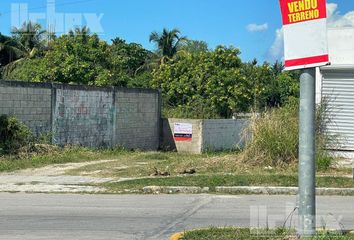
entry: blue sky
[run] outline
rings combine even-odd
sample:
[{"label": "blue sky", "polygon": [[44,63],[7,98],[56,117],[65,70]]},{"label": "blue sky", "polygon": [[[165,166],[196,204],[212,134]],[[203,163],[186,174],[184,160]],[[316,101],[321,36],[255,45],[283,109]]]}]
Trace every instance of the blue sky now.
[{"label": "blue sky", "polygon": [[[104,14],[99,22],[103,29],[100,35],[104,40],[109,40],[117,36],[125,39],[130,42],[137,42],[149,49],[154,49],[154,45],[149,43],[148,36],[153,31],[160,31],[163,27],[180,29],[184,35],[191,39],[202,40],[206,41],[211,48],[221,44],[226,45],[233,45],[240,48],[242,52],[242,59],[246,61],[256,58],[262,61],[266,60],[273,61],[280,57],[281,51],[276,52],[280,45],[279,29],[281,29],[281,21],[278,0],[180,0],[176,1],[156,0],[55,0],[56,7],[55,11],[66,15],[76,13],[81,14],[95,14],[98,18],[99,14]],[[29,13],[45,13],[47,8],[47,0],[0,0],[0,32],[7,35],[11,28],[11,18],[14,14],[11,10],[11,5],[21,3],[28,4]],[[337,24],[345,18],[351,19],[354,27],[354,2],[350,0],[328,0],[327,3],[333,3],[333,21]],[[46,25],[46,20],[40,20],[41,24]],[[87,23],[83,15],[82,24]]]}]

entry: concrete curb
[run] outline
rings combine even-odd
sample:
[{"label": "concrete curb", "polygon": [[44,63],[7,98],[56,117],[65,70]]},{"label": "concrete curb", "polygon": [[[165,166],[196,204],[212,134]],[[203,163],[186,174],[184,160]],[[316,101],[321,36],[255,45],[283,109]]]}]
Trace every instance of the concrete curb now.
[{"label": "concrete curb", "polygon": [[[215,188],[215,192],[222,194],[249,194],[282,195],[298,195],[298,187],[256,187],[236,186],[230,187],[220,186]],[[145,194],[176,194],[180,193],[185,194],[194,194],[211,193],[209,188],[194,187],[180,186],[147,186],[142,189]],[[336,195],[343,196],[354,195],[354,188],[316,188],[317,195]]]},{"label": "concrete curb", "polygon": [[209,188],[193,187],[189,187],[179,186],[175,187],[169,186],[164,187],[162,186],[148,186],[143,188],[143,192],[146,194],[158,194],[162,193],[167,194],[175,194],[179,193],[192,194],[209,193]]},{"label": "concrete curb", "polygon": [[295,195],[299,192],[297,187],[225,187],[221,186],[223,187],[216,187],[215,190],[218,193],[239,194],[280,194]]},{"label": "concrete curb", "polygon": [[[297,195],[298,193],[298,188],[296,187],[216,187],[215,189],[217,193],[241,194],[265,194],[274,195],[278,194]],[[316,190],[316,194],[319,195],[338,195],[343,196],[350,195],[354,195],[354,188],[317,188]]]}]

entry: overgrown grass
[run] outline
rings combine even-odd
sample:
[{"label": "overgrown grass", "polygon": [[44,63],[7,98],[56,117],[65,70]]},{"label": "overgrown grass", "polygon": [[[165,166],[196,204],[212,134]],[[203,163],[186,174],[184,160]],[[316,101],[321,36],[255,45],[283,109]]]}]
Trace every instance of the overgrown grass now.
[{"label": "overgrown grass", "polygon": [[[257,234],[249,229],[241,228],[209,228],[209,229],[190,231],[185,233],[183,237],[179,240],[256,240],[260,239],[271,240],[287,240],[298,239],[294,231],[290,231],[285,229],[267,230],[261,230],[257,231]],[[334,239],[343,240],[350,240],[354,239],[354,236],[347,235],[336,233],[319,233],[318,235],[312,238],[307,238],[310,240],[330,240]]]},{"label": "overgrown grass", "polygon": [[280,109],[271,109],[259,116],[255,115],[251,122],[251,131],[253,136],[252,141],[247,146],[243,154],[244,160],[252,165],[264,164],[272,166],[290,164],[296,162],[298,149],[298,124],[296,111],[294,106],[290,106]]},{"label": "overgrown grass", "polygon": [[[106,183],[102,185],[107,188],[112,192],[120,192],[128,189],[136,191],[142,191],[143,187],[150,186],[186,186],[209,187],[211,192],[215,191],[215,187],[220,186],[273,186],[296,187],[298,184],[298,179],[296,175],[280,175],[276,174],[272,175],[250,174],[246,175],[209,175],[187,176],[171,177],[145,178],[112,183]],[[335,177],[317,177],[317,186],[321,187],[350,188],[354,188],[354,182],[351,178]]]},{"label": "overgrown grass", "polygon": [[[252,140],[247,146],[245,150],[242,154],[242,158],[247,164],[256,165],[285,166],[291,164],[296,164],[298,161],[299,135],[299,118],[298,114],[299,110],[299,105],[297,100],[293,100],[283,107],[270,109],[259,115],[255,115],[252,119],[249,131],[252,133]],[[316,132],[317,151],[316,152],[317,168],[321,170],[326,170],[330,168],[334,160],[327,152],[322,149],[331,144],[336,140],[326,135],[326,125],[329,121],[325,104],[324,106],[319,106],[317,111]]]},{"label": "overgrown grass", "polygon": [[92,149],[76,147],[67,147],[62,149],[58,148],[57,149],[47,153],[33,154],[21,157],[17,155],[15,156],[0,156],[0,172],[12,171],[30,168],[35,168],[42,167],[53,164],[57,164],[70,163],[91,161],[100,160],[105,160],[114,159],[118,157],[129,153],[121,148],[106,150]]},{"label": "overgrown grass", "polygon": [[[162,172],[168,172],[172,176],[178,176],[182,173],[189,170],[195,170],[198,175],[228,175],[226,174],[240,175],[296,175],[298,170],[296,164],[275,167],[253,166],[244,163],[240,161],[239,153],[235,152],[209,153],[199,155],[187,154],[183,154],[171,152],[130,152],[129,154],[118,156],[115,161],[95,164],[81,167],[70,171],[66,174],[73,175],[93,175],[97,177],[129,178],[134,177],[147,177],[154,173],[156,169]],[[318,175],[340,176],[352,174],[350,169],[338,169],[332,168],[325,171],[319,171]]]}]

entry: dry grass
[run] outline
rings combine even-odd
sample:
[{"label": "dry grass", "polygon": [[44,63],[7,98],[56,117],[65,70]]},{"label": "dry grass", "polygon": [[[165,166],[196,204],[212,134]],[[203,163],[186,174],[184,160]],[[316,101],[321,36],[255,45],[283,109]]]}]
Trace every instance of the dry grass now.
[{"label": "dry grass", "polygon": [[[116,156],[114,161],[106,163],[100,163],[83,167],[69,171],[67,174],[72,175],[84,175],[100,177],[127,178],[135,178],[148,177],[155,172],[156,169],[162,172],[168,172],[172,176],[181,176],[184,171],[195,170],[197,175],[213,175],[217,174],[222,175],[243,175],[247,174],[264,175],[280,175],[297,176],[297,165],[295,164],[284,166],[273,167],[265,165],[257,165],[259,166],[245,164],[240,157],[240,153],[222,153],[195,155],[174,153],[157,152],[129,152],[124,154],[120,154]],[[332,168],[325,171],[319,171],[318,175],[327,176],[341,176],[350,174],[350,169],[340,169]]]},{"label": "dry grass", "polygon": [[284,166],[288,164],[293,164],[297,162],[298,148],[298,123],[296,110],[291,107],[278,109],[271,109],[259,115],[254,115],[252,119],[250,129],[249,131],[252,132],[253,138],[244,151],[241,156],[242,161],[246,162],[247,164],[254,165]]}]

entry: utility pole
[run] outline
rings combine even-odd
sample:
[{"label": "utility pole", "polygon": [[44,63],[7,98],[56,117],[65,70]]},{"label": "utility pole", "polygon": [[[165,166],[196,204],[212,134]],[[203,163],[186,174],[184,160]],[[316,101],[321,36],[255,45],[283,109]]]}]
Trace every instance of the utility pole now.
[{"label": "utility pole", "polygon": [[298,232],[301,237],[310,237],[316,235],[316,167],[315,154],[316,150],[315,129],[315,114],[316,110],[315,99],[315,88],[316,84],[315,79],[315,68],[330,64],[330,58],[328,49],[326,0],[322,0],[310,1],[317,4],[312,5],[310,10],[305,11],[305,15],[311,11],[315,11],[319,13],[308,18],[301,18],[304,13],[302,9],[296,7],[297,2],[293,0],[279,0],[281,10],[284,36],[284,54],[285,70],[302,70],[300,81],[300,105],[299,136],[299,221],[299,227]]},{"label": "utility pole", "polygon": [[316,107],[315,102],[315,87],[316,83],[315,76],[315,68],[303,69],[300,79],[300,104],[299,147],[299,234],[303,237],[312,236],[316,234],[316,183],[315,179],[316,169],[315,154],[316,150],[315,135],[315,112]]}]

